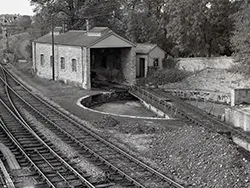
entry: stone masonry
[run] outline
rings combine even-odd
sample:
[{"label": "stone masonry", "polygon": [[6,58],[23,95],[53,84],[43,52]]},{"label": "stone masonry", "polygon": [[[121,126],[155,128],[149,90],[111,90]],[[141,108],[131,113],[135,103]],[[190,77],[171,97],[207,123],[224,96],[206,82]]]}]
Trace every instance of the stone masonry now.
[{"label": "stone masonry", "polygon": [[[101,49],[112,48],[117,48],[121,50],[119,59],[121,59],[121,71],[124,78],[121,82],[130,85],[134,84],[136,80],[136,62],[135,45],[105,27],[96,27],[89,31],[89,32],[78,30],[69,31],[65,33],[58,33],[54,35],[54,70],[55,80],[61,80],[67,83],[71,83],[85,89],[91,89],[91,67],[92,59],[90,56],[90,50],[97,48]],[[52,52],[51,35],[49,34],[36,39],[33,43],[33,71],[40,77],[48,79],[52,79],[53,72],[52,67]],[[65,67],[61,68],[61,60],[64,60]],[[115,56],[115,51],[114,54],[109,54]]]},{"label": "stone masonry", "polygon": [[[63,80],[64,82],[68,82],[73,83],[80,86],[85,85],[86,85],[83,75],[84,70],[85,72],[84,66],[86,66],[86,58],[84,58],[86,53],[86,48],[82,48],[77,46],[71,46],[55,45],[55,55],[54,59],[55,67],[55,79],[58,80]],[[36,70],[36,74],[41,77],[48,79],[52,79],[52,67],[50,63],[50,57],[52,53],[51,45],[50,44],[46,44],[36,43],[36,51],[35,56],[36,62],[33,68],[37,69]],[[65,69],[61,69],[60,64],[60,60],[61,56],[65,58]],[[72,72],[72,67],[71,63],[72,59],[76,59],[76,72]],[[45,55],[44,56],[44,65],[41,65],[41,54]]]}]

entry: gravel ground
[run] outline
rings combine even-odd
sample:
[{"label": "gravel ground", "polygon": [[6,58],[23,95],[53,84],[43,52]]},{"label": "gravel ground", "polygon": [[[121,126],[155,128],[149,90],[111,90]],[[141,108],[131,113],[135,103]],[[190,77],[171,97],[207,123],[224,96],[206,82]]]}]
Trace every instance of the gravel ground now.
[{"label": "gravel ground", "polygon": [[[46,96],[52,99],[61,106],[83,120],[88,120],[82,122],[91,129],[97,132],[112,142],[141,159],[155,168],[172,177],[187,187],[208,188],[246,188],[250,187],[250,164],[238,150],[236,146],[229,140],[218,134],[210,132],[201,127],[192,126],[180,121],[146,121],[112,117],[104,117],[101,115],[81,109],[74,104],[81,93],[81,96],[94,91],[85,91],[75,87],[73,91],[68,89],[64,90],[66,86],[36,78],[31,80],[27,74],[21,77]],[[103,127],[103,122],[109,122]],[[43,80],[38,82],[35,80]],[[41,82],[45,84],[41,86]],[[57,89],[55,92],[52,90]]]},{"label": "gravel ground", "polygon": [[45,135],[48,140],[58,148],[61,153],[65,154],[65,155],[69,160],[70,158],[70,162],[74,162],[83,172],[87,172],[87,174],[91,175],[93,180],[96,180],[101,179],[104,177],[104,173],[102,170],[90,163],[85,159],[75,150],[70,146],[62,141],[57,135],[52,132],[42,124],[38,121],[37,121],[35,117],[31,116],[25,109],[22,109],[22,111],[28,119],[36,125],[36,126],[43,135]]},{"label": "gravel ground", "polygon": [[230,72],[224,69],[215,69],[210,68],[203,70],[196,73],[186,78],[180,82],[172,83],[161,86],[161,87],[171,89],[171,88],[180,89],[197,89],[204,90],[217,91],[226,93],[230,93],[231,89],[234,88],[239,88],[250,87],[250,79],[245,79],[242,75]]}]

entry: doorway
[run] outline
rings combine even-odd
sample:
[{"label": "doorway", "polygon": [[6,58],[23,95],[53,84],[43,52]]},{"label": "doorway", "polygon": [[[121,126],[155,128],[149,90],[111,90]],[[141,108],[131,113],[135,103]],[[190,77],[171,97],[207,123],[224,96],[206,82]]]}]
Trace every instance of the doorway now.
[{"label": "doorway", "polygon": [[139,76],[138,74],[139,78],[145,77],[145,58],[139,58]]}]

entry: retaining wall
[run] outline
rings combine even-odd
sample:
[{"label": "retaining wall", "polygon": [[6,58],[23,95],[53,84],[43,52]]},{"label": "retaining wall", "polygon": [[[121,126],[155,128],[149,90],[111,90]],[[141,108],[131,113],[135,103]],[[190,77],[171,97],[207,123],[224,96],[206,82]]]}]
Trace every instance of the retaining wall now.
[{"label": "retaining wall", "polygon": [[123,100],[135,100],[136,98],[126,91],[122,92],[109,92],[93,95],[89,97],[88,97],[81,101],[81,104],[84,106],[89,108],[89,107],[100,104],[114,101]]},{"label": "retaining wall", "polygon": [[202,90],[188,90],[172,89],[170,90],[166,89],[164,90],[173,94],[171,95],[177,96],[183,99],[187,100],[191,99],[193,100],[208,101],[220,103],[225,104],[230,104],[231,100],[231,97],[229,93],[225,93],[212,91]]},{"label": "retaining wall", "polygon": [[225,109],[225,120],[226,122],[231,124],[237,127],[241,128],[246,131],[250,131],[250,113],[246,111],[240,109],[232,108],[227,108],[229,109]]},{"label": "retaining wall", "polygon": [[233,59],[232,57],[212,57],[208,58],[204,57],[198,57],[194,58],[181,58],[177,59],[180,61],[176,64],[179,68],[180,69],[184,69],[188,71],[197,71],[202,70],[208,68],[214,68],[227,69],[231,67],[234,64]]},{"label": "retaining wall", "polygon": [[250,104],[250,88],[241,88],[239,89],[232,89],[231,94],[231,106],[233,106],[245,103],[246,104]]}]

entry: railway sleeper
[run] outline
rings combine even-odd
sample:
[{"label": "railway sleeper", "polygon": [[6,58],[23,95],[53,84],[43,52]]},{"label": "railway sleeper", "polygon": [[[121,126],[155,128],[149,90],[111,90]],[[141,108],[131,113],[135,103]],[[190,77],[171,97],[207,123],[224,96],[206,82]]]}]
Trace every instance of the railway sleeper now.
[{"label": "railway sleeper", "polygon": [[24,145],[22,146],[25,150],[26,148],[30,150],[31,149],[35,150],[36,149],[43,147],[44,146],[40,143],[21,143]]},{"label": "railway sleeper", "polygon": [[37,142],[37,140],[34,136],[31,136],[27,137],[18,137],[17,140],[21,143],[30,143]]}]

